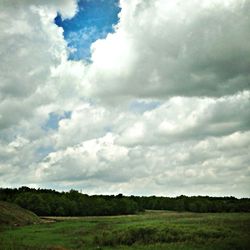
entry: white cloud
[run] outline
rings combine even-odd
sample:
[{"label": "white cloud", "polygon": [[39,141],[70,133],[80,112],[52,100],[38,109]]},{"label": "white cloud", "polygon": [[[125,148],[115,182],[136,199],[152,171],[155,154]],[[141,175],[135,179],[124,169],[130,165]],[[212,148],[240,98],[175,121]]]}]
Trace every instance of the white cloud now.
[{"label": "white cloud", "polygon": [[[198,141],[179,143],[174,143],[170,145],[160,146],[139,146],[131,148],[120,146],[115,144],[114,135],[109,134],[99,139],[90,140],[72,147],[50,154],[40,165],[36,172],[36,180],[44,182],[48,181],[52,181],[60,183],[65,181],[82,183],[82,186],[87,188],[90,184],[90,192],[109,193],[117,193],[121,192],[129,194],[137,194],[144,193],[151,194],[178,195],[182,193],[190,195],[194,194],[239,195],[244,193],[244,195],[249,195],[247,184],[249,181],[249,149],[250,135],[248,131],[244,133],[236,133],[219,138],[213,137]],[[229,141],[233,141],[237,139],[237,146],[233,145],[229,150],[224,151],[224,144]],[[98,188],[101,182],[102,188]]]},{"label": "white cloud", "polygon": [[[64,150],[52,153],[45,158],[43,163],[38,168],[35,175],[39,178],[47,180],[55,180],[86,179],[95,177],[98,173],[103,171],[108,173],[111,170],[117,165],[117,168],[120,161],[125,159],[128,150],[124,147],[118,146],[113,143],[114,140],[112,134],[108,134],[104,137],[98,139],[88,140],[72,147],[68,147]],[[109,177],[104,175],[103,177],[105,178]]]},{"label": "white cloud", "polygon": [[49,13],[51,18],[54,18],[54,14],[51,13],[61,12],[60,13],[64,19],[73,17],[77,11],[77,2],[74,0],[52,0],[54,1],[46,0],[41,1],[39,0],[24,0],[20,1],[10,0],[2,0],[0,4],[0,6],[3,10],[7,10],[13,14],[16,12],[21,11],[19,10],[25,11],[30,8],[34,8],[32,7],[39,8],[42,12],[44,9],[48,15]]},{"label": "white cloud", "polygon": [[188,96],[221,96],[235,93],[249,88],[250,47],[248,41],[250,40],[249,23],[250,4],[247,0],[221,1],[217,0],[211,1],[166,1],[162,0],[154,1],[121,1],[122,10],[120,14],[120,22],[116,25],[116,33],[108,35],[106,39],[99,40],[92,45],[92,57],[93,63],[90,67],[89,78],[93,85],[92,93],[112,102],[114,98],[117,102],[121,101],[121,97],[144,97],[163,98],[177,95]]},{"label": "white cloud", "polygon": [[118,124],[116,130],[120,137],[117,139],[119,143],[127,145],[148,144],[148,145],[159,144],[168,144],[177,141],[181,141],[197,139],[202,139],[208,136],[221,136],[230,134],[239,131],[244,131],[249,130],[250,122],[248,112],[250,108],[250,92],[244,92],[237,95],[224,97],[218,99],[208,98],[188,98],[174,97],[170,99],[157,108],[145,112],[141,115],[137,114],[126,123],[126,115]]},{"label": "white cloud", "polygon": [[[66,18],[72,17],[77,11],[77,6],[75,1],[54,1],[53,4],[49,1],[26,1],[1,1],[0,16],[1,21],[0,27],[1,31],[0,38],[1,43],[0,48],[1,59],[0,66],[1,71],[0,78],[0,129],[6,129],[19,124],[24,121],[38,115],[40,107],[53,104],[53,110],[59,107],[62,102],[65,106],[65,100],[68,99],[67,105],[71,105],[72,99],[76,99],[79,87],[77,83],[84,70],[84,63],[72,62],[66,62],[67,52],[67,46],[63,36],[63,30],[54,24],[54,18],[59,10]],[[59,73],[64,70],[64,77]],[[75,84],[70,84],[73,80]]]},{"label": "white cloud", "polygon": [[59,126],[58,133],[54,135],[55,144],[58,148],[72,146],[86,140],[93,139],[104,136],[109,130],[110,120],[114,117],[112,117],[110,112],[104,108],[93,105],[85,103],[74,109],[70,119],[64,119],[60,121]]},{"label": "white cloud", "polygon": [[[76,13],[77,9],[76,1],[67,0],[63,1],[17,1],[0,1],[0,52],[1,56],[0,69],[0,137],[1,158],[0,163],[1,169],[5,170],[1,175],[1,183],[19,182],[22,176],[28,176],[31,170],[30,166],[37,163],[40,157],[37,153],[40,147],[51,147],[50,132],[44,131],[42,127],[48,118],[50,112],[59,112],[74,107],[73,103],[77,103],[79,99],[76,95],[78,87],[79,76],[78,71],[84,71],[84,67],[83,63],[71,62],[66,62],[67,52],[67,46],[63,36],[63,30],[54,24],[54,19],[59,10],[65,19],[71,17]],[[25,141],[30,142],[24,145],[20,143]],[[59,72],[64,71],[64,77]],[[65,70],[67,64],[70,69]],[[72,81],[76,82],[72,87]]]}]

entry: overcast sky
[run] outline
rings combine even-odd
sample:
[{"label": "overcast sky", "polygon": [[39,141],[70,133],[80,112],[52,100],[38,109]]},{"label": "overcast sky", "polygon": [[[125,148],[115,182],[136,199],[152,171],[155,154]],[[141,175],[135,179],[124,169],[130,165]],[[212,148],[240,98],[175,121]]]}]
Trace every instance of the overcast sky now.
[{"label": "overcast sky", "polygon": [[119,2],[115,0],[21,0],[0,0],[0,187],[18,187],[22,185],[62,190],[77,189],[89,194],[164,195],[168,196],[187,195],[201,195],[250,197],[250,0],[123,0]]}]

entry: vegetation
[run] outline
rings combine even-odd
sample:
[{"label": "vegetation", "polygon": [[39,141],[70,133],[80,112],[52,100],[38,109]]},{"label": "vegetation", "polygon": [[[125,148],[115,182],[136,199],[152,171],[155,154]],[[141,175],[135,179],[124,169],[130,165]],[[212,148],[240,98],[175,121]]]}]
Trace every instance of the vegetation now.
[{"label": "vegetation", "polygon": [[78,191],[72,190],[68,192],[64,192],[60,193],[56,191],[52,190],[40,189],[32,189],[25,187],[17,189],[0,189],[0,200],[2,200],[15,203],[22,207],[32,211],[38,215],[76,216],[104,215],[132,214],[138,212],[138,206],[136,202],[129,198],[121,195],[115,196],[90,196],[79,193]]},{"label": "vegetation", "polygon": [[128,249],[135,250],[144,249],[148,250],[185,249],[238,249],[240,250],[249,249],[250,217],[250,213],[200,213],[178,212],[148,211],[135,215],[87,217],[75,218],[61,218],[55,217],[57,222],[15,228],[3,231],[0,235],[0,249],[6,250],[9,249],[36,249],[41,250],[54,249],[86,249],[101,249],[105,250],[112,249]]},{"label": "vegetation", "polygon": [[1,229],[3,226],[18,226],[31,224],[35,224],[40,222],[40,220],[38,216],[33,213],[14,204],[12,204],[5,202],[0,201],[0,225]]},{"label": "vegetation", "polygon": [[22,187],[17,189],[1,188],[0,191],[0,200],[14,203],[22,207],[32,211],[38,215],[61,216],[84,216],[107,215],[132,214],[146,210],[170,210],[179,211],[202,212],[250,212],[250,199],[248,198],[239,199],[232,197],[217,197],[199,196],[193,197],[181,196],[174,198],[150,196],[152,197],[147,197],[131,196],[127,197],[120,194],[115,196],[113,195],[98,195],[90,196],[86,194],[82,194],[75,190],[71,190],[68,192],[58,192],[54,190],[44,189],[35,189],[26,187]]}]

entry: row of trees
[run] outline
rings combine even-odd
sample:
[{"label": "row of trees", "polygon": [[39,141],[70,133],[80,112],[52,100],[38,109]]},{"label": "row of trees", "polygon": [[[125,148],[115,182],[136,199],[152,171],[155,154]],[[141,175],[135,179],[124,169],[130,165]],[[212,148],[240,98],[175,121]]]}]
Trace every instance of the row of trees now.
[{"label": "row of trees", "polygon": [[150,196],[152,197],[139,197],[138,202],[139,206],[145,209],[155,210],[171,210],[176,211],[205,212],[250,212],[250,199],[248,198],[238,199],[234,197],[220,197],[198,196],[194,196],[190,197],[181,195],[175,198]]},{"label": "row of trees", "polygon": [[17,189],[0,188],[0,200],[11,202],[19,205],[34,212],[38,215],[71,216],[109,215],[128,214],[133,214],[146,209],[155,210],[169,210],[180,211],[203,212],[250,212],[250,199],[246,198],[242,199],[238,199],[233,197],[218,197],[198,196],[194,197],[180,196],[175,198],[151,196],[149,197],[131,196],[127,197],[120,194],[115,196],[113,195],[96,195],[90,196],[86,194],[83,194],[75,190],[71,190],[68,192],[58,192],[54,190],[46,189],[35,189],[26,187],[22,187]]}]

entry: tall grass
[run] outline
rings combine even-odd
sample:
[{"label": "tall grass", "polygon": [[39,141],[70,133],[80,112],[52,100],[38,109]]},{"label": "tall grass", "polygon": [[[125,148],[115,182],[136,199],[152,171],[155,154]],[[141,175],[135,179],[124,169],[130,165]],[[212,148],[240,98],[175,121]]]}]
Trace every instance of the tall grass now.
[{"label": "tall grass", "polygon": [[189,241],[195,243],[201,243],[211,239],[215,240],[219,239],[223,239],[227,236],[225,232],[216,230],[204,230],[190,231],[186,231],[179,229],[174,228],[170,229],[171,228],[167,228],[161,229],[163,228],[141,227],[131,227],[126,230],[114,231],[103,231],[102,233],[95,236],[94,243],[101,246],[107,246],[126,245],[130,246],[136,243],[139,244],[169,243],[181,242],[185,242]]}]

